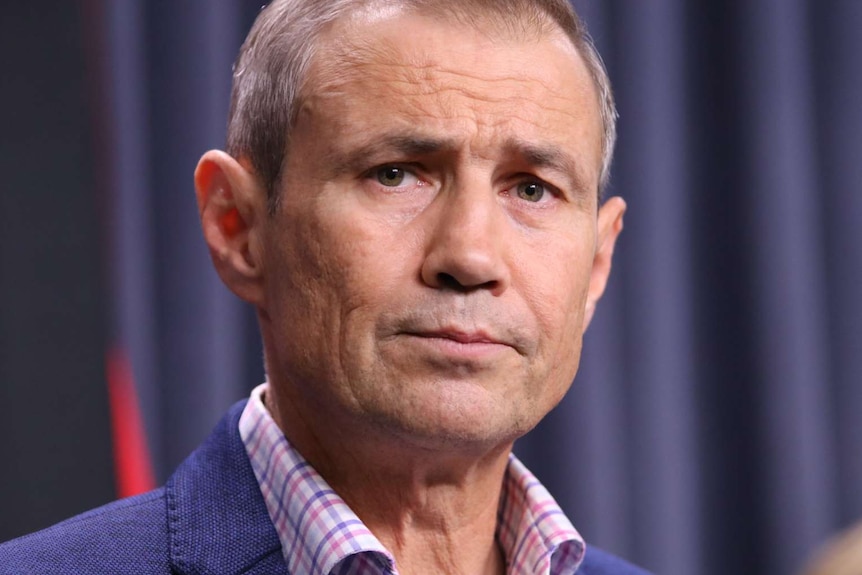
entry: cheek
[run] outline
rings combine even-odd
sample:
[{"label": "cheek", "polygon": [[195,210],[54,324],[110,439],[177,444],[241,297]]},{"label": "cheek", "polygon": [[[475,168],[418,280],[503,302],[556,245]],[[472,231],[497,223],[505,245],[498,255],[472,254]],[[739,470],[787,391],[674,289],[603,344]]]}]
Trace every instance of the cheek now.
[{"label": "cheek", "polygon": [[545,330],[558,336],[573,329],[576,322],[583,315],[592,267],[592,255],[589,249],[590,242],[586,241],[579,243],[573,239],[561,240],[558,236],[526,254],[519,261],[520,275],[522,290]]},{"label": "cheek", "polygon": [[332,229],[324,234],[327,240],[323,246],[328,264],[331,288],[340,299],[337,303],[345,316],[357,313],[363,316],[376,311],[378,307],[383,306],[398,289],[406,286],[410,258],[403,239],[391,232],[391,227],[367,216],[360,215],[355,212],[340,217],[331,225]]},{"label": "cheek", "polygon": [[301,338],[308,344],[316,340],[321,343],[317,355],[324,355],[334,363],[350,363],[355,354],[368,354],[375,323],[380,314],[406,284],[410,259],[404,240],[387,234],[387,227],[360,215],[354,210],[332,206],[326,212],[295,219],[292,232],[280,241],[297,247],[285,247],[282,259],[287,262],[278,285],[273,286],[276,297],[281,297],[287,318],[286,339],[296,339],[296,334],[309,334]]},{"label": "cheek", "polygon": [[545,251],[542,256],[532,257],[528,273],[523,278],[525,299],[532,310],[538,324],[540,343],[538,360],[544,364],[550,377],[554,377],[557,372],[563,380],[569,381],[577,367],[581,344],[583,319],[589,284],[592,260],[586,249],[579,245],[558,245],[558,249]]},{"label": "cheek", "polygon": [[331,267],[323,256],[325,247],[308,225],[297,222],[288,222],[282,232],[275,235],[270,241],[271,248],[266,271],[267,289],[266,313],[274,331],[274,341],[280,342],[289,362],[300,362],[306,357],[316,352],[308,345],[317,342],[324,348],[329,342],[325,333],[331,329],[332,319],[327,312],[332,309],[329,304],[334,298],[331,287]]}]

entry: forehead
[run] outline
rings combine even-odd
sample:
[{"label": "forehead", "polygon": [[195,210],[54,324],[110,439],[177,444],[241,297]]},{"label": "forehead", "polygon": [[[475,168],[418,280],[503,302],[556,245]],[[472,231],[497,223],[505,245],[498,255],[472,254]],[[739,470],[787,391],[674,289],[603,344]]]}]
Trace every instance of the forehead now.
[{"label": "forehead", "polygon": [[601,155],[601,122],[596,91],[586,66],[569,39],[558,29],[549,25],[528,32],[486,22],[476,26],[421,14],[377,10],[357,13],[336,23],[323,37],[311,67],[303,93],[300,118],[337,125],[348,135],[373,139],[376,130],[391,130],[397,126],[421,131],[442,139],[465,139],[478,151],[515,139],[535,143],[538,147],[559,146],[577,157],[588,179],[597,178]]}]

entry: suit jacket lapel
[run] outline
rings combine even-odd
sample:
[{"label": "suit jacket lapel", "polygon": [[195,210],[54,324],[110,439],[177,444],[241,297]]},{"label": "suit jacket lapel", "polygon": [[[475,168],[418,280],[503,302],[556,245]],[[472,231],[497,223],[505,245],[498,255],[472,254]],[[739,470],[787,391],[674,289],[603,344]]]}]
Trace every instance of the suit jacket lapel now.
[{"label": "suit jacket lapel", "polygon": [[206,441],[181,465],[165,486],[167,505],[169,552],[172,567],[179,573],[190,575],[219,573],[251,575],[256,574],[288,575],[279,539],[270,518],[238,430],[238,421],[245,404],[244,400],[233,406]]}]

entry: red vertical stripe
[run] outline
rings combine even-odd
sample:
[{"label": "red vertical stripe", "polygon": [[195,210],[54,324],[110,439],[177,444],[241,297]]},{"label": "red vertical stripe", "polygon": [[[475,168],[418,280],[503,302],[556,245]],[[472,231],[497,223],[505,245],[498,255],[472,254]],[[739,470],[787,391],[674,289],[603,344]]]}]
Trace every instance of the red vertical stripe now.
[{"label": "red vertical stripe", "polygon": [[123,350],[115,348],[108,353],[107,362],[107,375],[112,427],[116,485],[119,497],[126,497],[149,491],[156,486],[144,428],[129,361]]}]

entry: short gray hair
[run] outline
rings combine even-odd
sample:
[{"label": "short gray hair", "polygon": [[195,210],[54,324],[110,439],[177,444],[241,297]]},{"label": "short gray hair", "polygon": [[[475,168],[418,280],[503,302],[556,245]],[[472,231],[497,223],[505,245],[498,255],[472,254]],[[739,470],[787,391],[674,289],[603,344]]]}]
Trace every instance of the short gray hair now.
[{"label": "short gray hair", "polygon": [[609,78],[601,58],[584,24],[567,0],[275,0],[261,11],[241,48],[233,70],[233,83],[227,134],[227,150],[233,157],[248,159],[267,192],[270,212],[274,212],[279,202],[278,186],[287,154],[290,136],[301,102],[300,96],[307,73],[322,34],[337,20],[365,6],[383,2],[422,12],[429,12],[468,21],[477,16],[539,30],[548,25],[557,25],[569,38],[583,59],[597,90],[603,131],[602,158],[598,192],[600,196],[607,184],[615,145],[617,115]]}]

